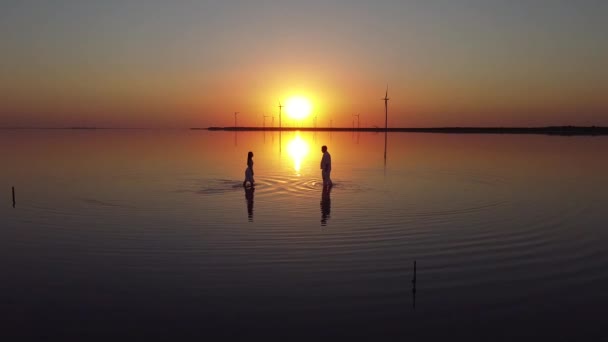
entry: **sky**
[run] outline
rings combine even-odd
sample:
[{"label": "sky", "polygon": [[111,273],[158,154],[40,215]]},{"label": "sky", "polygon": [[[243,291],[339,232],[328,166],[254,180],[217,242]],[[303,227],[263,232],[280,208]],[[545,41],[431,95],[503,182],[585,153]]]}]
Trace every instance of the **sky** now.
[{"label": "sky", "polygon": [[476,1],[310,0],[203,1],[111,0],[50,1],[4,0],[0,5],[0,127],[54,127],[77,126],[178,128],[234,125],[234,112],[238,112],[239,126],[267,126],[272,115],[278,121],[278,102],[297,96],[309,99],[312,108],[309,117],[298,121],[285,117],[285,125],[311,126],[316,116],[318,126],[351,126],[354,114],[359,114],[361,127],[384,126],[384,95],[388,84],[390,127],[485,126],[608,125],[608,2],[599,0]]}]

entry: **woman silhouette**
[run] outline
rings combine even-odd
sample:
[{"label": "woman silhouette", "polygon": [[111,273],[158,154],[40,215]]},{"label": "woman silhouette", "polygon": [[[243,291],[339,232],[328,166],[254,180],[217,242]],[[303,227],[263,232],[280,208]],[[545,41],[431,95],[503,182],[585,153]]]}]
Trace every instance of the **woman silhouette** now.
[{"label": "woman silhouette", "polygon": [[253,159],[252,161],[253,156],[253,152],[249,151],[251,152],[248,152],[247,163],[247,168],[245,171],[245,179],[243,183],[244,188],[245,187],[247,182],[249,182],[252,187],[254,186],[254,181],[253,177],[254,173],[253,168]]}]

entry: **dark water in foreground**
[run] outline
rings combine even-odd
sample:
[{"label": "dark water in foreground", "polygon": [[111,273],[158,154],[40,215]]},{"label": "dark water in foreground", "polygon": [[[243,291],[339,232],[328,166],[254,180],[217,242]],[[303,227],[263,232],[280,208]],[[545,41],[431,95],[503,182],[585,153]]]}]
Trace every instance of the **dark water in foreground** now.
[{"label": "dark water in foreground", "polygon": [[[607,340],[604,326],[608,310],[608,138],[496,135],[389,134],[384,162],[384,135],[368,133],[241,133],[194,131],[5,131],[0,133],[2,164],[0,179],[5,200],[0,207],[0,309],[3,327],[0,333],[12,339],[81,340],[120,338],[182,340],[334,339],[341,337],[382,340]],[[319,164],[321,145],[327,144],[333,159],[334,189],[324,195],[320,182]],[[254,151],[256,190],[250,193],[241,188],[248,150]],[[413,260],[417,260],[416,293],[412,293]],[[10,186],[16,186],[17,208],[12,208]]]}]

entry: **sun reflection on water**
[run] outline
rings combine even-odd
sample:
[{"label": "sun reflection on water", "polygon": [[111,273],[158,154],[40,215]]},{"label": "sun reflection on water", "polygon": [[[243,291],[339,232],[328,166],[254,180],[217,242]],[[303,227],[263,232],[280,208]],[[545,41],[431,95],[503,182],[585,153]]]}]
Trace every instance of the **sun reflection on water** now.
[{"label": "sun reflection on water", "polygon": [[287,150],[290,155],[294,161],[294,168],[298,175],[301,169],[301,165],[302,161],[309,152],[309,146],[307,142],[301,138],[299,132],[296,132],[296,136],[288,143]]}]

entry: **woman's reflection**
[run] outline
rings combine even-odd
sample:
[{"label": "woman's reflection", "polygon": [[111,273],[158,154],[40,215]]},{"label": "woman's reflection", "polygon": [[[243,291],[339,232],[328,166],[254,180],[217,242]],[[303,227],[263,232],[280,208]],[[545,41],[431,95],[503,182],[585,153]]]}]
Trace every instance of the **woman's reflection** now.
[{"label": "woman's reflection", "polygon": [[322,195],[320,204],[321,212],[321,225],[324,226],[327,224],[327,221],[330,217],[331,206],[331,202],[330,195],[332,187],[323,187]]},{"label": "woman's reflection", "polygon": [[249,222],[253,222],[253,204],[255,187],[245,187],[245,196],[247,204],[248,218]]}]

